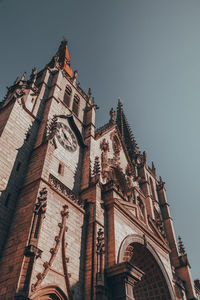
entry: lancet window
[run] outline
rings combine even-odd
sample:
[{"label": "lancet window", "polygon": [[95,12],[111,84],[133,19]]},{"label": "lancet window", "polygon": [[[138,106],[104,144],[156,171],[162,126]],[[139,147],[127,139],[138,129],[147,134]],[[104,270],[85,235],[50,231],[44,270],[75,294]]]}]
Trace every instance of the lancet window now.
[{"label": "lancet window", "polygon": [[65,100],[63,100],[65,104],[69,107],[70,106],[71,98],[72,90],[70,86],[68,85],[67,85],[65,90],[64,99]]},{"label": "lancet window", "polygon": [[75,93],[74,97],[72,110],[75,114],[76,115],[78,116],[79,109],[80,97],[76,94]]}]

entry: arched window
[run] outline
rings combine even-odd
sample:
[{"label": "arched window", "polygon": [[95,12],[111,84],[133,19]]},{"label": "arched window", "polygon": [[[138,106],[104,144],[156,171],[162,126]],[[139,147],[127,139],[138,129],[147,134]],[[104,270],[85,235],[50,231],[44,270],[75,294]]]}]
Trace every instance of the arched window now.
[{"label": "arched window", "polygon": [[70,104],[70,103],[72,91],[71,87],[68,85],[67,84],[65,91],[63,103],[64,102],[69,108]]},{"label": "arched window", "polygon": [[79,107],[80,99],[78,95],[76,94],[75,93],[74,97],[72,110],[78,117]]}]

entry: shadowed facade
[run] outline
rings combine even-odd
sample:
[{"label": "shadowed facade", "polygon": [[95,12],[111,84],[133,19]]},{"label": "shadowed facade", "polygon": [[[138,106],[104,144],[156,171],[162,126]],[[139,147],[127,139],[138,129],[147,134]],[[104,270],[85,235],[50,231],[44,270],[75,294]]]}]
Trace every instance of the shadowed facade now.
[{"label": "shadowed facade", "polygon": [[67,41],[63,40],[56,54],[40,73],[34,68],[28,80],[25,73],[8,88],[8,92],[0,107],[0,178],[1,182],[0,207],[1,216],[0,223],[0,251],[1,255],[0,266],[0,299],[83,299],[87,300],[114,299],[144,300],[197,299],[190,272],[190,266],[181,239],[177,242],[166,196],[165,183],[157,176],[154,164],[148,166],[146,153],[141,153],[126,118],[121,101],[118,98],[117,110],[111,109],[108,123],[97,129],[95,127],[95,117],[97,108],[90,89],[85,93],[77,81],[78,73],[72,70]]}]

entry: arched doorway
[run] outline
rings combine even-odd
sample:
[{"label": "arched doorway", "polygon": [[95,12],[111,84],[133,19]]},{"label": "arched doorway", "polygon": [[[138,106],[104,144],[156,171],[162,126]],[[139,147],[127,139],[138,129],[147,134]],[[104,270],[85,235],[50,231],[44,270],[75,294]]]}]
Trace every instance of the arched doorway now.
[{"label": "arched doorway", "polygon": [[65,294],[59,287],[55,286],[47,286],[39,289],[32,295],[30,299],[35,300],[39,300],[37,299],[44,300],[68,300],[68,298]]},{"label": "arched doorway", "polygon": [[133,266],[141,270],[144,274],[141,279],[137,281],[133,284],[131,293],[134,300],[153,300],[157,299],[162,300],[175,300],[173,289],[170,280],[163,264],[158,255],[150,243],[147,242],[144,237],[137,235],[130,235],[124,239],[120,248],[119,253],[118,259],[118,263],[129,262]]}]

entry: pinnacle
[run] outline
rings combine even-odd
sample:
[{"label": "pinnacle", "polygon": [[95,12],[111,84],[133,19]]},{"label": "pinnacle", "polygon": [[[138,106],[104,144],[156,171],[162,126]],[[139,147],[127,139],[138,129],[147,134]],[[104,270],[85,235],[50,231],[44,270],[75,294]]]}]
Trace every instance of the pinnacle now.
[{"label": "pinnacle", "polygon": [[180,254],[183,255],[185,254],[185,250],[184,245],[180,236],[178,236],[178,245]]},{"label": "pinnacle", "polygon": [[133,134],[129,124],[124,113],[123,108],[122,102],[120,97],[118,98],[117,115],[116,123],[117,123],[119,129],[128,151],[131,159],[134,159],[137,154],[139,154],[139,150]]}]

